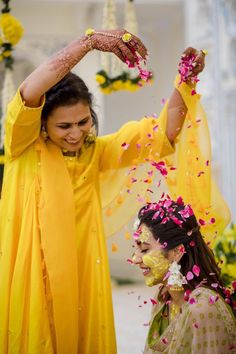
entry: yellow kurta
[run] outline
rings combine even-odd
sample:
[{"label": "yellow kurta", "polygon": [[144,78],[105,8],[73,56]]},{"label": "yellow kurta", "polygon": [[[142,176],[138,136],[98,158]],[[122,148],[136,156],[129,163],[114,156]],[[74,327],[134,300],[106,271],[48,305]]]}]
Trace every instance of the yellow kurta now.
[{"label": "yellow kurta", "polygon": [[[116,350],[109,272],[102,216],[102,194],[104,194],[104,204],[111,201],[108,188],[110,180],[111,193],[118,196],[126,169],[136,163],[141,163],[151,154],[155,153],[156,158],[173,151],[164,134],[166,114],[159,123],[159,129],[155,131],[156,119],[146,117],[139,122],[130,122],[114,134],[99,138],[83,152],[78,159],[70,161],[63,157],[61,150],[50,141],[45,142],[40,136],[41,118],[42,107],[30,108],[24,106],[19,91],[8,107],[5,144],[6,160],[0,210],[0,353],[20,354],[115,354]],[[121,146],[124,142],[130,146],[127,150]],[[100,183],[102,180],[104,193],[101,193]]]}]

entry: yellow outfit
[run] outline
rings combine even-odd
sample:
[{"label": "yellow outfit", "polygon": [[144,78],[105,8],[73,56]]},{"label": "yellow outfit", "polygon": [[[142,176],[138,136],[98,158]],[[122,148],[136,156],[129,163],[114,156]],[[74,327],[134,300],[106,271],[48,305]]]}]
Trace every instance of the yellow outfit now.
[{"label": "yellow outfit", "polygon": [[[153,133],[153,127],[156,123],[155,119],[144,118],[139,122],[130,122],[114,134],[99,138],[84,151],[78,159],[63,157],[61,150],[49,140],[45,142],[40,135],[42,107],[30,108],[24,106],[19,91],[8,107],[5,144],[6,160],[1,202],[0,237],[1,252],[0,263],[1,274],[0,281],[0,353],[45,354],[112,354],[116,353],[116,345],[113,320],[109,270],[102,218],[101,196],[99,175],[101,175],[103,186],[109,186],[106,175],[115,183],[115,174],[120,170],[120,182],[124,173],[122,169],[132,165],[135,158],[142,160],[151,151],[146,145],[150,142],[149,131],[153,136],[153,148],[160,154],[173,150],[162,129]],[[123,149],[121,145],[124,141],[130,145],[128,150]],[[144,148],[136,149],[138,141]],[[118,196],[120,186],[117,182],[116,190]]]},{"label": "yellow outfit", "polygon": [[[19,91],[8,107],[6,123],[5,153],[6,159],[0,210],[0,354],[112,354],[116,352],[108,262],[104,235],[113,233],[123,226],[142,203],[146,201],[150,193],[152,177],[150,165],[145,163],[146,159],[155,161],[168,154],[175,158],[174,150],[165,135],[165,128],[167,116],[167,105],[158,119],[144,118],[139,122],[130,122],[123,126],[117,133],[97,138],[94,144],[89,145],[77,159],[64,158],[60,149],[49,140],[45,142],[40,135],[42,107],[30,108],[24,106]],[[187,85],[182,84],[181,89],[192,120],[194,118],[191,109],[198,101],[189,93]],[[171,171],[171,178],[167,178],[172,194],[178,193],[178,185]],[[209,204],[210,193],[205,193],[206,198],[204,202]],[[210,188],[211,179],[207,178],[205,188]],[[192,196],[187,202],[191,202],[197,195]],[[226,207],[220,199],[222,208]],[[185,155],[179,157],[184,159]]]}]

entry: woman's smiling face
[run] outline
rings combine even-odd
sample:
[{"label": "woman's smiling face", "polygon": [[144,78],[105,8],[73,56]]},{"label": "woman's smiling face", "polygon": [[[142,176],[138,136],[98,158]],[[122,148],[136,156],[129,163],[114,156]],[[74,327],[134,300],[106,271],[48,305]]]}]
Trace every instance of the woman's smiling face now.
[{"label": "woman's smiling face", "polygon": [[133,259],[134,264],[139,265],[145,278],[145,281],[148,286],[152,286],[162,282],[164,278],[168,271],[171,262],[169,258],[169,252],[163,251],[163,248],[159,241],[155,239],[151,231],[146,225],[142,224],[139,228],[139,237],[136,241],[136,248],[135,253]]},{"label": "woman's smiling face", "polygon": [[64,149],[72,152],[76,152],[80,150],[83,144],[85,139],[89,132],[92,126],[92,118],[90,108],[88,104],[81,101],[77,103],[69,106],[60,106],[54,109],[48,117],[45,126],[46,130],[51,141],[62,149]]}]

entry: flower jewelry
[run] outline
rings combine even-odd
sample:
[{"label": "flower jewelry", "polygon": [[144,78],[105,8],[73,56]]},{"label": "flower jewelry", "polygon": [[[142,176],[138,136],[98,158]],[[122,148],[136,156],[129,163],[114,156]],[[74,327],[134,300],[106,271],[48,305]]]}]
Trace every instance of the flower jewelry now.
[{"label": "flower jewelry", "polygon": [[[163,194],[161,198],[158,203],[152,203],[148,204],[143,208],[142,213],[143,215],[151,210],[152,210],[156,211],[153,216],[154,220],[158,218],[161,219],[161,223],[164,224],[170,220],[174,222],[178,226],[182,227],[183,222],[188,218],[194,214],[192,209],[190,205],[185,205],[184,209],[179,211],[178,214],[178,218],[174,213],[176,209],[179,205],[184,205],[182,198],[180,197],[175,201],[171,199],[168,195]],[[195,231],[195,229],[192,230]]]},{"label": "flower jewelry", "polygon": [[168,279],[167,282],[167,288],[168,286],[171,291],[180,291],[184,290],[183,285],[188,283],[187,282],[187,281],[180,271],[181,267],[175,260],[170,266],[166,277]]}]

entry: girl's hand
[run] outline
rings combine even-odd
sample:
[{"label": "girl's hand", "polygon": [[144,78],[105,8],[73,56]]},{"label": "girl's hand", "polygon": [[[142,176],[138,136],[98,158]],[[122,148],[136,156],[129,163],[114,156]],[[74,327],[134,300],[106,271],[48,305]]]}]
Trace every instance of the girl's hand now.
[{"label": "girl's hand", "polygon": [[205,55],[204,51],[195,49],[196,48],[188,47],[183,53],[181,57],[182,59],[184,55],[185,56],[190,57],[195,57],[195,59],[193,61],[193,66],[192,72],[189,77],[194,76],[195,76],[202,72],[205,66]]},{"label": "girl's hand", "polygon": [[[116,30],[100,30],[102,31],[90,30],[94,32],[86,36],[85,39],[87,42],[90,49],[96,49],[100,51],[114,53],[118,58],[124,62],[128,59],[132,64],[135,64],[135,52],[139,54],[143,59],[146,59],[147,53],[147,49],[139,38],[123,29],[118,29]],[[124,37],[128,37],[127,39]]]}]

